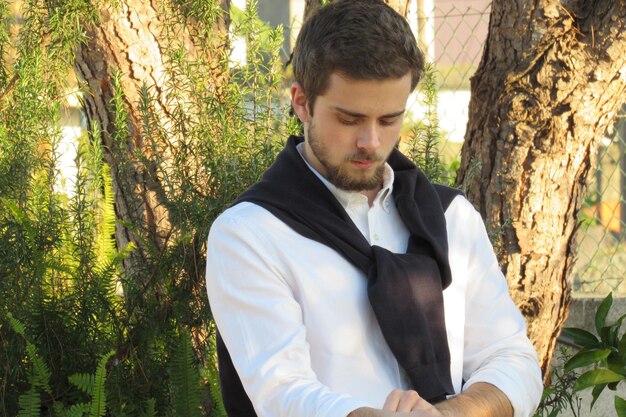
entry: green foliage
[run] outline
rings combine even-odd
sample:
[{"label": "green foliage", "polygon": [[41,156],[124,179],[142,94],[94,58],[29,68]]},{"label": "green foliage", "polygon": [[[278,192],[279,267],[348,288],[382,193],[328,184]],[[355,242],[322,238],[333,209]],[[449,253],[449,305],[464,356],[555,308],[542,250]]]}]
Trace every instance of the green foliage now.
[{"label": "green foliage", "polygon": [[[537,410],[533,417],[556,417],[568,411],[574,417],[580,417],[581,399],[573,389],[573,386],[579,375],[576,371],[565,369],[560,366],[554,366],[551,371],[551,381],[550,385],[545,387],[542,396],[541,401]],[[572,356],[567,348],[561,347],[559,352],[561,359],[566,361]]]},{"label": "green foliage", "polygon": [[197,417],[201,416],[200,407],[201,402],[199,390],[200,384],[200,375],[195,365],[194,354],[194,350],[191,341],[191,335],[184,331],[180,334],[178,342],[173,351],[173,355],[171,367],[171,378],[173,393],[173,407],[174,415],[180,417]]},{"label": "green foliage", "polygon": [[30,390],[20,396],[18,400],[19,408],[19,412],[18,417],[39,417],[40,413],[41,403],[40,395],[35,388],[31,388]]},{"label": "green foliage", "polygon": [[[74,62],[76,47],[85,41],[99,17],[93,2],[28,0],[23,5],[23,20],[17,34],[9,26],[14,24],[7,1],[0,4],[0,211],[0,319],[0,353],[0,414],[56,416],[225,416],[217,374],[213,324],[204,286],[206,239],[211,222],[245,187],[257,180],[276,155],[287,135],[298,128],[286,115],[279,51],[283,43],[282,31],[260,23],[253,2],[232,21],[232,37],[246,41],[246,62],[230,62],[228,40],[213,30],[222,12],[218,0],[157,2],[161,14],[168,22],[160,36],[168,85],[146,79],[136,103],[131,103],[123,88],[126,73],[116,73],[111,80],[110,124],[102,127],[91,121],[88,132],[78,139],[73,194],[63,195],[58,186],[63,176],[59,165],[60,111],[65,103],[67,76]],[[165,213],[163,225],[119,217],[125,211],[141,219],[141,201],[121,198],[132,194],[143,188]],[[193,54],[180,37],[181,24],[192,33],[197,49]],[[140,117],[138,121],[129,116],[128,105],[138,105]]]},{"label": "green foliage", "polygon": [[50,377],[50,371],[40,356],[38,355],[36,347],[28,340],[25,327],[19,320],[15,319],[11,313],[7,313],[7,318],[11,327],[15,333],[22,337],[26,344],[26,351],[27,357],[30,363],[30,369],[28,377],[30,389],[19,396],[18,401],[19,410],[18,417],[39,417],[41,406],[41,392],[43,391],[49,394],[51,391],[49,383]]},{"label": "green foliage", "polygon": [[437,112],[438,102],[438,91],[436,83],[436,75],[433,63],[426,63],[424,77],[421,83],[422,104],[425,109],[424,120],[414,124],[408,134],[407,147],[403,149],[407,156],[417,164],[431,181],[453,186],[458,166],[454,162],[447,166],[443,164],[440,152],[441,134]]},{"label": "green foliage", "polygon": [[69,377],[70,382],[88,395],[91,399],[89,403],[78,404],[73,406],[76,414],[80,409],[83,413],[88,410],[90,417],[103,417],[106,411],[105,378],[106,380],[106,364],[114,353],[113,351],[104,354],[100,359],[95,374],[86,374],[82,373],[73,375]]},{"label": "green foliage", "polygon": [[[12,314],[8,313],[7,318],[13,331],[23,338],[26,344],[26,353],[31,365],[29,376],[30,389],[19,396],[18,403],[19,408],[18,417],[40,417],[42,412],[41,392],[52,395],[50,384],[51,375],[48,367],[37,351],[37,349],[30,341],[23,323],[14,318]],[[99,361],[95,374],[76,373],[68,378],[70,382],[90,397],[89,403],[75,404],[67,409],[60,403],[54,404],[55,414],[62,416],[83,416],[88,413],[89,417],[103,417],[106,411],[105,381],[106,377],[106,364],[115,352],[111,351],[102,356]]]},{"label": "green foliage", "polygon": [[[582,368],[593,367],[582,374],[575,382],[573,390],[577,391],[592,388],[592,409],[599,396],[607,387],[614,392],[619,383],[626,379],[626,335],[620,330],[626,315],[622,316],[612,323],[607,323],[607,318],[613,302],[612,294],[609,294],[599,305],[595,315],[595,324],[597,336],[585,330],[577,328],[565,328],[564,333],[572,338],[575,343],[582,348],[566,362],[565,367],[566,372]],[[618,416],[626,416],[625,401],[620,396],[615,396],[615,406]]]},{"label": "green foliage", "polygon": [[[211,411],[211,415],[217,417],[226,417],[227,414],[221,399],[221,391],[217,366],[217,350],[215,337],[208,340],[209,355],[209,359],[205,368],[203,377],[207,381],[209,392],[213,406]],[[215,324],[211,322],[211,331],[214,333],[216,329]]]}]

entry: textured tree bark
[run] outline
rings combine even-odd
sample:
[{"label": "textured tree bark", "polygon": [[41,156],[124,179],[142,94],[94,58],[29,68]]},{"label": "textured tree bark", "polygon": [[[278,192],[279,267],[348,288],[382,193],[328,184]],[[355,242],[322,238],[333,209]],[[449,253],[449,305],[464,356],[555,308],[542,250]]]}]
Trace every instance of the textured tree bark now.
[{"label": "textured tree bark", "polygon": [[510,285],[513,298],[527,319],[529,335],[535,346],[546,378],[558,335],[567,316],[570,299],[569,273],[574,255],[573,237],[577,226],[577,214],[585,194],[585,184],[595,165],[596,147],[624,101],[626,90],[626,3],[622,0],[574,1],[544,0],[493,0],[489,31],[481,63],[471,83],[472,94],[469,118],[458,181],[485,219],[488,228],[493,235],[502,268]]},{"label": "textured tree bark", "polygon": [[408,14],[409,11],[409,7],[412,0],[386,0],[384,1],[400,14],[406,18]]},{"label": "textured tree bark", "polygon": [[[116,238],[118,247],[125,247],[130,241],[141,247],[140,241],[147,241],[158,251],[165,248],[171,231],[167,208],[163,205],[160,180],[142,164],[132,163],[137,160],[136,153],[147,155],[152,151],[141,132],[140,90],[147,87],[154,98],[157,113],[165,126],[172,123],[174,108],[185,101],[181,91],[173,91],[171,76],[166,67],[166,49],[173,47],[183,47],[187,56],[195,57],[207,49],[201,47],[203,42],[214,42],[225,47],[227,39],[229,0],[221,0],[222,13],[211,34],[203,34],[195,28],[193,19],[189,19],[184,23],[174,17],[184,14],[186,10],[164,10],[165,2],[152,2],[145,0],[123,0],[116,4],[101,2],[98,11],[100,18],[98,24],[90,28],[88,33],[89,43],[78,49],[75,70],[86,84],[87,92],[84,96],[85,110],[89,127],[101,129],[105,162],[111,166],[116,213],[127,225],[116,224]],[[111,102],[114,96],[114,80],[118,77],[127,113],[130,140],[126,143],[116,143],[114,139],[114,114]],[[139,262],[144,262],[144,251],[138,250],[123,262],[126,272],[132,273]],[[226,75],[219,65],[215,65],[212,76],[216,91],[224,82]],[[168,164],[167,146],[163,146],[161,159]],[[128,224],[133,225],[132,231]]]}]

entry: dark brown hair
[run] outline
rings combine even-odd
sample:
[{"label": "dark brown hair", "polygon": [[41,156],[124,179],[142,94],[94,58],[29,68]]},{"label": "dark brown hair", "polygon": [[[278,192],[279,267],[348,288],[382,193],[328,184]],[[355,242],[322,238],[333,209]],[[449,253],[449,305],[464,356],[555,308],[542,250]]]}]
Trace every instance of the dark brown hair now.
[{"label": "dark brown hair", "polygon": [[413,90],[423,75],[424,65],[424,57],[406,20],[381,0],[338,0],[321,8],[307,19],[299,33],[296,43],[292,62],[295,79],[304,88],[311,110],[316,96],[323,93],[327,87],[330,74],[336,71],[355,79],[371,79],[378,80],[403,77],[409,70],[412,75],[411,91]]}]

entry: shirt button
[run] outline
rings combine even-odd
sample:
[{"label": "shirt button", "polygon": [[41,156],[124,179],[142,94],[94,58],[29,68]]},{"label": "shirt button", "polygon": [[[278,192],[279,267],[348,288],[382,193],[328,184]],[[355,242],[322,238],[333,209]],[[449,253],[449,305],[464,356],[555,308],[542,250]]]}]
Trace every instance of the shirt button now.
[{"label": "shirt button", "polygon": [[378,234],[374,234],[373,238],[375,241],[379,241],[379,236]]}]

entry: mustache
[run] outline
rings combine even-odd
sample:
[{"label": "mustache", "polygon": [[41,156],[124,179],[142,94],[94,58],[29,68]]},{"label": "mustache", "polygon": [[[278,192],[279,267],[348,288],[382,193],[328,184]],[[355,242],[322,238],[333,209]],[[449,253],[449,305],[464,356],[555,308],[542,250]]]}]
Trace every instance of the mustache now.
[{"label": "mustache", "polygon": [[383,157],[384,156],[379,153],[369,153],[360,151],[353,154],[347,156],[346,159],[348,161],[358,160],[359,161],[383,161]]}]

